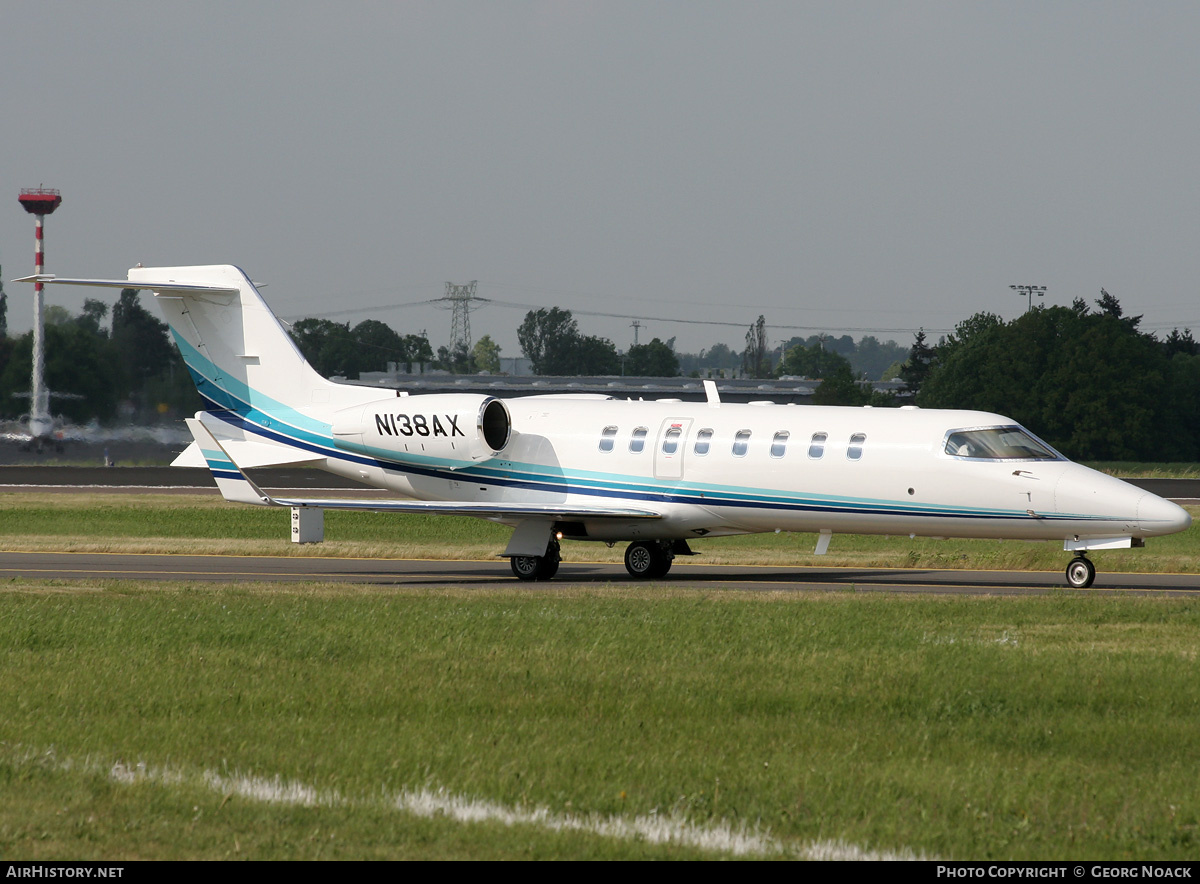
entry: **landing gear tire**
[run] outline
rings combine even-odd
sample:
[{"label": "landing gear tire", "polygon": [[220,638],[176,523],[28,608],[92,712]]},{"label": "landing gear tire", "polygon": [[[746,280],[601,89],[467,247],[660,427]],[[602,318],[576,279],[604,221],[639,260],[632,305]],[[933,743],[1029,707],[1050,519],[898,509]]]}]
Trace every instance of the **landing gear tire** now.
[{"label": "landing gear tire", "polygon": [[551,552],[549,550],[546,556],[541,557],[540,571],[537,579],[542,580],[550,580],[556,575],[561,561],[557,546],[555,544]]},{"label": "landing gear tire", "polygon": [[1094,564],[1087,557],[1079,556],[1069,562],[1065,572],[1068,585],[1076,589],[1085,589],[1091,586],[1094,580],[1096,572]]},{"label": "landing gear tire", "polygon": [[523,581],[534,581],[538,579],[538,573],[541,567],[542,556],[510,556],[510,566],[513,573],[517,578]]},{"label": "landing gear tire", "polygon": [[669,547],[657,542],[634,542],[625,551],[625,567],[632,577],[640,579],[656,579],[665,576],[669,571],[673,561],[673,555]]},{"label": "landing gear tire", "polygon": [[510,566],[513,573],[517,578],[523,581],[544,581],[552,579],[557,572],[561,561],[559,543],[552,541],[544,556],[510,556]]}]

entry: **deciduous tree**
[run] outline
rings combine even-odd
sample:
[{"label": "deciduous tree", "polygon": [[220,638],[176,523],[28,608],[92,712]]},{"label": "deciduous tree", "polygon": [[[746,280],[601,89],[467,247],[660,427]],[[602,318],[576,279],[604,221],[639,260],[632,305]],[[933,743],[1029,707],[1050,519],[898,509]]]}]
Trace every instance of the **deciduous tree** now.
[{"label": "deciduous tree", "polygon": [[979,314],[966,321],[937,350],[937,357],[916,399],[924,406],[975,409],[998,413],[1016,419],[1072,458],[1099,460],[1194,460],[1199,453],[1195,425],[1199,375],[1186,353],[1169,354],[1155,336],[1138,332],[1136,318],[1125,317],[1118,301],[1105,292],[1095,313],[1078,303],[1069,307],[1036,308],[1007,323],[990,314]]},{"label": "deciduous tree", "polygon": [[561,375],[572,374],[576,360],[573,350],[578,344],[580,338],[577,324],[568,310],[552,307],[528,312],[517,333],[519,343],[525,357],[529,359],[534,373],[538,375]]},{"label": "deciduous tree", "polygon": [[674,377],[679,375],[679,361],[671,348],[656,337],[646,344],[631,345],[626,356],[624,371],[626,375],[649,377]]},{"label": "deciduous tree", "polygon": [[486,371],[494,374],[500,372],[501,368],[500,357],[501,347],[493,341],[489,334],[485,334],[476,341],[473,350],[473,355],[476,371]]},{"label": "deciduous tree", "polygon": [[768,349],[767,334],[764,315],[760,315],[754,324],[749,327],[745,337],[745,347],[743,353],[743,368],[746,374],[753,378],[762,378],[770,375],[770,367],[767,355]]}]

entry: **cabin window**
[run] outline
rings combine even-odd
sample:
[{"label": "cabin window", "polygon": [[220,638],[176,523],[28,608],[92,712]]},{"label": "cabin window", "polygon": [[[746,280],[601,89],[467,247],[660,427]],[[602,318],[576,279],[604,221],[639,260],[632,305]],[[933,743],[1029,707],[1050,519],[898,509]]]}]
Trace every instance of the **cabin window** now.
[{"label": "cabin window", "polygon": [[679,446],[679,440],[683,430],[679,427],[671,427],[665,434],[662,445],[662,451],[664,454],[671,455],[675,454]]},{"label": "cabin window", "polygon": [[618,430],[617,426],[609,426],[604,428],[601,439],[599,443],[599,450],[603,452],[609,452],[613,451],[615,438]]},{"label": "cabin window", "polygon": [[810,459],[819,459],[823,456],[824,448],[827,438],[827,433],[814,433],[811,439],[808,455]]},{"label": "cabin window", "polygon": [[948,434],[945,449],[945,454],[966,458],[997,460],[1024,460],[1059,459],[1058,454],[1035,438],[1021,427],[1009,426],[988,428],[953,430]]},{"label": "cabin window", "polygon": [[694,444],[694,453],[701,456],[707,454],[709,450],[713,433],[712,429],[707,428],[699,430],[697,434],[696,440]]},{"label": "cabin window", "polygon": [[858,433],[851,436],[847,452],[847,457],[849,460],[856,461],[862,457],[864,443],[866,438],[865,434]]},{"label": "cabin window", "polygon": [[790,434],[786,431],[781,431],[774,434],[770,450],[770,456],[773,458],[782,458],[786,451],[787,442]]},{"label": "cabin window", "polygon": [[639,453],[644,450],[645,441],[648,431],[647,427],[638,427],[633,432],[630,444],[630,451],[634,453]]},{"label": "cabin window", "polygon": [[734,456],[743,457],[747,454],[748,444],[751,434],[751,430],[740,430],[735,435],[732,450]]}]

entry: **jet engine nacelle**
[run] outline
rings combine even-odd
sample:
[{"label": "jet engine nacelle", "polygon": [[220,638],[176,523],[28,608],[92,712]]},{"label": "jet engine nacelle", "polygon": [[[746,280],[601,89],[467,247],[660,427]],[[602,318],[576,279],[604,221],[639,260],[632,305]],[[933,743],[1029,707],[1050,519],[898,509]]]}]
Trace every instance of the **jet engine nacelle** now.
[{"label": "jet engine nacelle", "polygon": [[393,397],[341,410],[334,415],[332,431],[336,446],[343,450],[417,464],[433,464],[454,469],[485,461],[493,457],[508,444],[511,434],[511,418],[502,400],[484,395],[463,393]]}]

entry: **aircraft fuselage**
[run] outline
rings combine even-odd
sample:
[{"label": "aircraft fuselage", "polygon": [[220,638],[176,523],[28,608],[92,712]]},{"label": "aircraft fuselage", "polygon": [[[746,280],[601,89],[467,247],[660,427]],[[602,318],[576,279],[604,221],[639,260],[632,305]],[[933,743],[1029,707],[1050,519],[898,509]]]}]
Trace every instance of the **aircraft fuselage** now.
[{"label": "aircraft fuselage", "polygon": [[[375,463],[335,455],[327,458],[326,469],[420,499],[567,504],[633,501],[661,510],[661,521],[583,520],[586,540],[664,539],[773,531],[813,531],[1062,540],[1122,536],[1142,538],[1179,531],[1189,518],[1184,510],[1134,486],[1069,461],[1047,448],[1053,457],[970,457],[947,452],[948,438],[959,430],[1018,427],[1006,417],[983,412],[660,401],[535,397],[504,399],[513,424],[509,443],[492,458],[452,470],[431,460],[427,466],[395,463],[364,434],[365,452],[376,451]],[[404,404],[408,418],[432,428],[434,415],[422,415],[422,396],[386,401]],[[447,415],[438,421],[452,433]],[[379,422],[381,437],[392,428]]]}]

